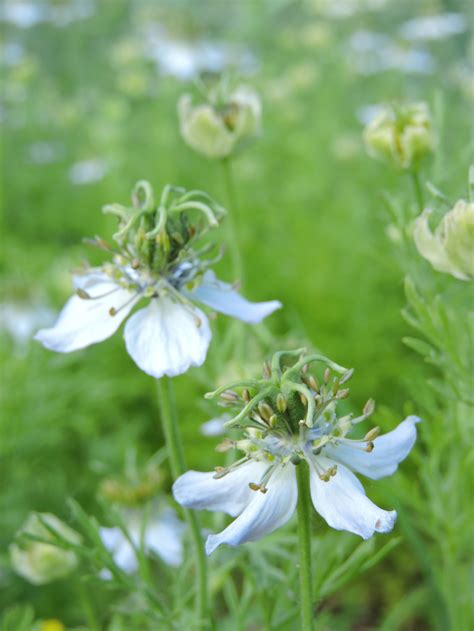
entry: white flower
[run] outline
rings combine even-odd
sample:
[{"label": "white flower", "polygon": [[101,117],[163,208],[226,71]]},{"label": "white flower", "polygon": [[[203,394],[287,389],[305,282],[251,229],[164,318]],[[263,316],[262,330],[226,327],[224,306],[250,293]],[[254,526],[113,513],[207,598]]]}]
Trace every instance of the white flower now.
[{"label": "white flower", "polygon": [[448,273],[458,279],[467,281],[474,279],[474,204],[460,199],[450,211],[446,213],[433,233],[428,222],[431,212],[428,208],[415,220],[413,234],[414,240],[419,253],[430,262],[434,269],[440,272]]},{"label": "white flower", "polygon": [[[305,459],[309,465],[311,496],[314,507],[330,526],[338,530],[346,530],[367,539],[377,532],[388,532],[393,528],[397,512],[382,510],[368,499],[362,485],[353,473],[360,473],[374,480],[393,474],[399,464],[409,453],[416,439],[416,424],[420,419],[410,415],[392,432],[371,440],[360,441],[339,437],[334,424],[326,422],[317,427],[302,429],[298,437],[278,431],[262,437],[260,431],[250,430],[246,457],[227,470],[215,472],[188,471],[176,480],[173,489],[175,499],[185,507],[224,512],[237,518],[220,533],[209,535],[206,544],[207,555],[223,543],[232,546],[260,539],[286,523],[294,514],[298,494],[295,467],[301,465],[293,464],[295,456]],[[237,448],[246,448],[237,442]]]},{"label": "white flower", "polygon": [[152,276],[147,269],[141,271],[117,263],[112,271],[94,271],[74,278],[77,294],[70,298],[64,307],[54,327],[40,330],[34,337],[47,348],[57,352],[68,353],[102,341],[114,334],[136,305],[143,299],[148,300],[148,305],[132,314],[125,326],[124,334],[127,351],[138,366],[146,373],[156,378],[166,375],[171,377],[186,372],[190,366],[200,366],[204,362],[211,337],[211,332],[207,316],[193,302],[199,302],[215,310],[248,323],[256,324],[281,306],[279,301],[253,303],[246,300],[228,284],[217,280],[213,272],[209,270],[203,274],[200,285],[195,277],[196,271],[190,263],[175,265],[168,278]]},{"label": "white flower", "polygon": [[[137,510],[129,511],[126,516],[127,532],[133,544],[132,545],[120,528],[101,528],[100,533],[103,543],[112,555],[117,566],[127,573],[132,574],[138,570],[138,562],[134,547],[140,547],[143,538],[144,553],[154,553],[162,559],[168,566],[175,567],[181,565],[183,555],[182,540],[184,529],[184,525],[177,517],[175,512],[171,509],[160,512],[155,511],[148,520],[143,531],[143,512]],[[102,576],[107,577],[108,575],[105,571]]]}]

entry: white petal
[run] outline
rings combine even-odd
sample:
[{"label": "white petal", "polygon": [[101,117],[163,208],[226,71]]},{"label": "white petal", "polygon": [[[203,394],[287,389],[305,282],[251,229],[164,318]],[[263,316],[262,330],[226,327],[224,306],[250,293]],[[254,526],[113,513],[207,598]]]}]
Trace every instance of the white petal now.
[{"label": "white petal", "polygon": [[[351,471],[341,464],[337,464],[337,473],[326,482],[321,480],[312,462],[311,465],[311,497],[316,511],[325,519],[329,526],[338,530],[346,530],[367,539],[371,537],[375,532],[388,532],[392,529],[396,519],[396,511],[386,511],[381,509],[368,499],[360,482]],[[316,461],[325,471],[336,463],[319,455]]]},{"label": "white petal", "polygon": [[353,448],[349,445],[341,443],[335,445],[330,444],[323,448],[323,454],[346,465],[351,469],[372,479],[378,479],[392,474],[396,471],[398,464],[406,458],[413,446],[417,436],[416,425],[420,420],[418,416],[409,416],[392,431],[373,440],[374,448],[370,453],[361,449],[359,443],[353,443],[360,448]]},{"label": "white petal", "polygon": [[254,493],[248,486],[250,482],[258,483],[268,466],[260,462],[251,461],[240,466],[233,471],[218,479],[214,478],[215,472],[206,472],[188,471],[177,479],[173,486],[173,495],[178,503],[188,508],[201,509],[224,512],[232,516],[238,515],[253,498]]},{"label": "white petal", "polygon": [[203,278],[203,282],[192,292],[188,294],[190,297],[201,302],[211,308],[226,315],[230,316],[251,324],[256,324],[262,321],[266,317],[283,306],[280,302],[275,300],[271,301],[258,303],[250,302],[244,298],[229,284],[218,280],[212,271],[207,271]]},{"label": "white petal", "polygon": [[297,486],[294,465],[290,464],[285,467],[281,467],[273,474],[268,483],[268,491],[264,494],[259,491],[252,491],[253,497],[250,502],[240,515],[221,533],[214,535],[209,535],[206,542],[206,552],[209,556],[218,546],[225,543],[233,547],[246,542],[258,540],[265,535],[270,533],[286,523],[294,513],[297,501]]},{"label": "white petal", "polygon": [[199,310],[195,308],[193,312],[168,298],[151,299],[149,306],[135,313],[127,322],[125,328],[125,339],[127,350],[139,368],[156,379],[166,375],[171,377],[186,372],[190,366],[199,366],[204,362],[211,337],[211,333],[207,317]]},{"label": "white petal", "polygon": [[[47,348],[59,352],[69,352],[80,349],[104,340],[109,337],[115,332],[137,302],[139,297],[134,298],[134,293],[121,287],[112,281],[106,275],[92,274],[79,277],[75,280],[76,286],[86,290],[92,299],[85,299],[75,295],[69,299],[60,314],[54,327],[40,330],[34,337]],[[110,315],[111,307],[118,311],[114,316]]]},{"label": "white petal", "polygon": [[146,529],[144,540],[146,550],[153,551],[167,564],[173,567],[179,566],[182,562],[183,554],[182,539],[185,526],[177,517],[175,512],[170,509],[165,512],[160,514],[155,518],[150,521]]},{"label": "white petal", "polygon": [[133,547],[119,528],[100,528],[100,536],[105,546],[112,555],[116,565],[125,572],[131,574],[135,572],[138,568],[138,564]]}]

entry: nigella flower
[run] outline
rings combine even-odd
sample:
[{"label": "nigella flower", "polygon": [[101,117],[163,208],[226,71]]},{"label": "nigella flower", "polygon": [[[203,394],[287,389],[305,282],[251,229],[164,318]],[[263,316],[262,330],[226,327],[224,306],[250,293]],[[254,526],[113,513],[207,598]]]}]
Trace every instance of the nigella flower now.
[{"label": "nigella flower", "polygon": [[235,447],[243,452],[243,457],[229,467],[217,467],[215,472],[188,471],[174,482],[173,491],[176,500],[185,507],[224,512],[237,518],[220,533],[209,535],[205,549],[209,555],[221,544],[235,546],[248,541],[255,541],[285,524],[295,512],[298,496],[296,469],[305,460],[309,466],[311,498],[315,509],[332,528],[353,532],[367,540],[376,532],[390,532],[396,520],[396,512],[379,508],[366,495],[356,473],[375,479],[393,474],[402,460],[408,455],[415,441],[417,416],[409,416],[392,431],[379,437],[377,428],[372,429],[361,439],[351,439],[346,436],[354,425],[366,419],[373,412],[373,402],[369,400],[362,415],[356,418],[351,416],[337,417],[336,409],[337,402],[348,395],[348,389],[341,387],[353,373],[331,364],[343,376],[332,379],[327,369],[322,385],[305,371],[310,363],[324,358],[308,355],[289,368],[281,369],[280,359],[285,356],[277,353],[265,380],[249,380],[234,384],[235,388],[245,386],[240,395],[234,390],[219,389],[214,394],[221,394],[225,401],[243,408],[228,424],[248,425],[244,438],[235,442],[226,439],[218,450]]},{"label": "nigella flower", "polygon": [[[199,366],[204,362],[211,337],[211,332],[207,316],[197,305],[201,305],[248,323],[257,323],[282,305],[277,301],[254,303],[247,301],[232,286],[217,279],[210,267],[215,260],[204,259],[201,255],[209,250],[209,245],[197,252],[193,245],[209,228],[218,225],[217,216],[225,211],[203,193],[166,187],[158,207],[154,206],[152,189],[148,183],[140,182],[134,194],[134,208],[130,209],[116,204],[104,209],[120,216],[121,228],[114,237],[120,247],[116,251],[99,238],[92,243],[114,255],[112,261],[98,268],[88,269],[74,276],[76,294],[68,300],[53,328],[40,330],[35,336],[45,347],[58,352],[68,353],[102,341],[111,336],[139,303],[146,301],[148,306],[133,313],[126,323],[124,333],[127,351],[140,369],[156,378],[181,374],[191,366]],[[188,217],[190,210],[205,215],[208,225],[203,227]],[[140,192],[146,196],[143,202],[139,199]]]},{"label": "nigella flower", "polygon": [[[183,552],[182,540],[185,526],[178,518],[175,512],[170,508],[161,511],[155,510],[144,523],[144,511],[136,510],[128,510],[125,514],[124,519],[129,539],[119,527],[105,528],[100,528],[100,536],[105,546],[111,553],[117,566],[125,572],[129,574],[135,573],[139,566],[135,550],[142,545],[146,554],[154,553],[165,563],[173,568],[182,564]],[[107,577],[106,573],[102,574]]]}]

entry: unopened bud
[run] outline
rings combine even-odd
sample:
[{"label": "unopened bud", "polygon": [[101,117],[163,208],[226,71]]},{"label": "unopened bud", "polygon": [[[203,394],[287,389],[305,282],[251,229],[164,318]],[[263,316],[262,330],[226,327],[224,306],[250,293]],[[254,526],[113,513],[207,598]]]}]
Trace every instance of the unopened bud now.
[{"label": "unopened bud", "polygon": [[277,408],[279,412],[283,414],[287,409],[287,401],[284,395],[280,392],[277,396],[276,401]]}]

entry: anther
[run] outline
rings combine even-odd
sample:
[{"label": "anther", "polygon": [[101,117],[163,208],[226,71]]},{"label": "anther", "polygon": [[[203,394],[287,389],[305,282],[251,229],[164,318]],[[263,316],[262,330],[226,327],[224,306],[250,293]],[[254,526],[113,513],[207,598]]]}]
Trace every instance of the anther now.
[{"label": "anther", "polygon": [[263,371],[263,377],[267,379],[269,379],[271,375],[271,369],[270,365],[268,361],[265,361],[263,364],[262,373]]},{"label": "anther", "polygon": [[328,384],[330,379],[331,373],[330,369],[328,368],[326,368],[324,372],[324,376],[323,376],[325,384]]},{"label": "anther", "polygon": [[250,393],[248,389],[244,389],[242,392],[242,398],[246,403],[250,402],[251,398]]},{"label": "anther", "polygon": [[223,400],[231,402],[235,402],[239,401],[239,397],[237,393],[235,391],[231,390],[227,390],[223,392],[220,395]]},{"label": "anther", "polygon": [[316,378],[312,375],[310,375],[308,379],[308,382],[310,387],[313,391],[318,392],[319,390],[319,384]]},{"label": "anther", "polygon": [[111,316],[115,316],[117,313],[117,309],[116,309],[113,307],[112,306],[109,310],[109,315]]},{"label": "anther", "polygon": [[251,481],[248,485],[251,490],[255,491],[259,491],[261,489],[260,485],[252,482]]},{"label": "anther", "polygon": [[303,393],[299,393],[299,396],[302,404],[306,407],[308,404],[307,398],[306,397]]},{"label": "anther", "polygon": [[341,384],[341,385],[345,383],[352,377],[354,373],[354,369],[352,368],[345,372],[342,376],[339,383]]},{"label": "anther", "polygon": [[235,442],[227,438],[225,438],[222,442],[217,445],[215,449],[217,452],[222,453],[226,452],[235,446]]},{"label": "anther", "polygon": [[277,424],[278,420],[278,416],[276,414],[272,414],[272,415],[268,421],[271,428],[274,428]]},{"label": "anther", "polygon": [[140,267],[140,261],[138,259],[134,259],[131,263],[131,267],[136,270],[137,269]]},{"label": "anther", "polygon": [[270,405],[262,401],[258,403],[258,409],[260,414],[265,421],[270,421],[270,419],[274,414],[274,412]]},{"label": "anther", "polygon": [[378,426],[373,428],[365,435],[364,440],[371,441],[378,437],[378,436],[380,432],[380,428]]},{"label": "anther", "polygon": [[79,298],[87,300],[92,298],[91,297],[90,294],[83,289],[82,288],[78,288],[76,291],[76,295],[77,294]]},{"label": "anther", "polygon": [[287,409],[287,401],[285,397],[282,393],[278,393],[276,400],[276,403],[278,411],[283,414]]},{"label": "anther", "polygon": [[366,416],[370,416],[373,412],[375,408],[375,402],[373,399],[369,399],[366,403],[363,409],[363,414]]},{"label": "anther", "polygon": [[343,399],[348,397],[350,393],[350,389],[346,388],[338,391],[336,395],[336,399]]},{"label": "anther", "polygon": [[371,453],[373,451],[374,447],[374,443],[371,441],[370,440],[367,444],[365,451],[368,451],[366,452]]},{"label": "anther", "polygon": [[229,471],[229,469],[225,467],[217,466],[215,468],[215,473],[213,477],[215,479],[219,479],[225,476]]}]

